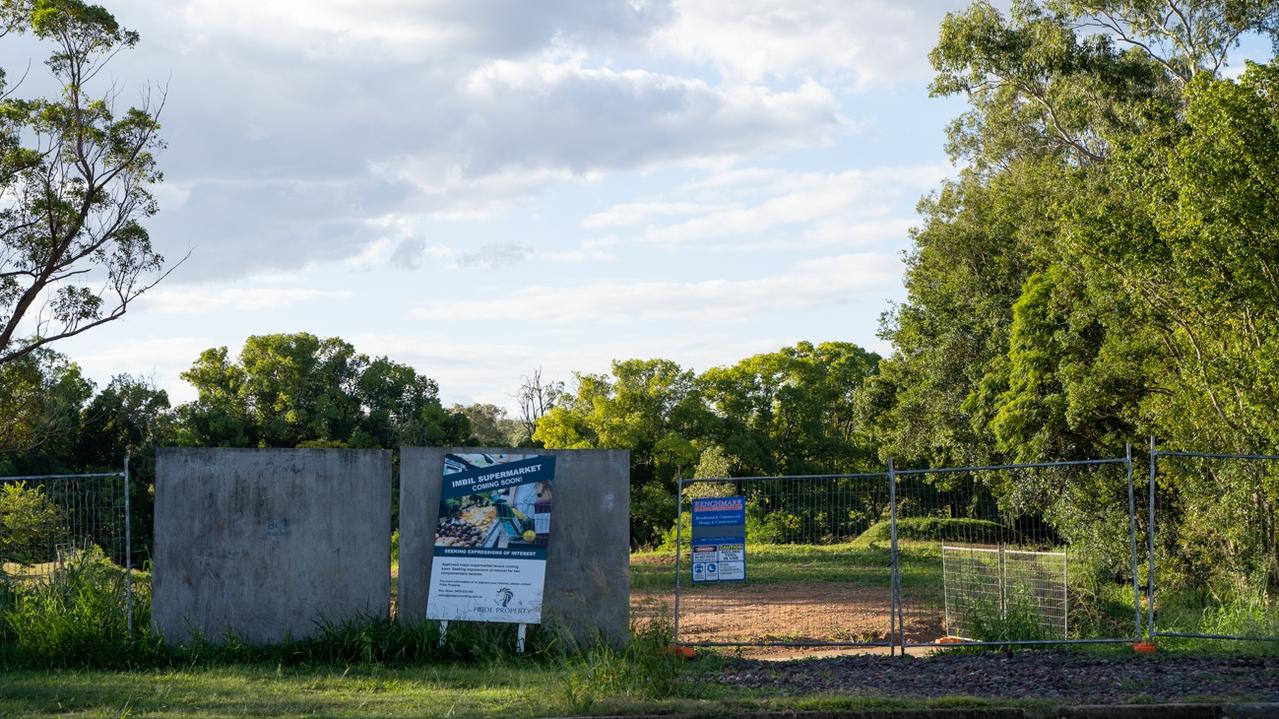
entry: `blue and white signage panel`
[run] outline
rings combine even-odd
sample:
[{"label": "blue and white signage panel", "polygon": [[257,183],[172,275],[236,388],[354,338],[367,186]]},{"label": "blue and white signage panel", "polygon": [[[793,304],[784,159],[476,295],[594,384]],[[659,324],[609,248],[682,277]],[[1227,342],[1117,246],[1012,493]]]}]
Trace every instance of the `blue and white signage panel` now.
[{"label": "blue and white signage panel", "polygon": [[699,582],[742,581],[746,579],[745,525],[745,498],[741,496],[695,499],[692,508],[693,543],[692,548],[692,581]]}]

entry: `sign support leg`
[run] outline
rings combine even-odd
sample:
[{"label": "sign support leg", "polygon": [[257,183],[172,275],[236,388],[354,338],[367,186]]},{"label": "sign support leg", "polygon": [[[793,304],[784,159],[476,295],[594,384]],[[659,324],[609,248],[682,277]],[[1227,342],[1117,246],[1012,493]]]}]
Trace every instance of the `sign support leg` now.
[{"label": "sign support leg", "polygon": [[443,647],[446,641],[449,622],[443,619],[440,623],[440,633],[438,643],[438,647]]},{"label": "sign support leg", "polygon": [[526,632],[528,624],[523,623],[518,624],[517,642],[517,646],[516,650],[518,654],[523,654],[525,651]]}]

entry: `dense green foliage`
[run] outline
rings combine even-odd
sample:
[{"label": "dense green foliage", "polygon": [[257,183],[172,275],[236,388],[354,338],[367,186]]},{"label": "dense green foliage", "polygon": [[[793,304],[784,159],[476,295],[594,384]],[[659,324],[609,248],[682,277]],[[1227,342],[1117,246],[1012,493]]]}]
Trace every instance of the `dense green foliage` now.
[{"label": "dense green foliage", "polygon": [[[920,205],[922,216],[907,263],[908,300],[884,317],[883,333],[896,347],[861,397],[861,410],[881,456],[914,465],[1064,459],[1120,455],[1124,444],[1154,433],[1167,446],[1210,451],[1273,452],[1279,445],[1279,304],[1276,181],[1279,176],[1279,67],[1252,63],[1235,79],[1222,74],[1240,35],[1254,33],[1276,39],[1279,3],[1241,0],[1153,3],[1131,0],[1018,0],[1007,17],[983,1],[945,19],[932,59],[936,95],[965,95],[970,109],[951,126],[949,150],[964,169]],[[1162,468],[1159,502],[1165,509],[1170,576],[1179,586],[1225,586],[1247,573],[1252,587],[1279,587],[1275,548],[1276,471],[1263,468],[1241,482],[1227,465],[1189,470],[1171,464]],[[1097,536],[1106,488],[1084,481],[1037,510],[1062,534],[1099,547],[1118,538]],[[1005,509],[1026,493],[1016,485],[986,488]],[[1269,528],[1240,539],[1240,525]],[[1224,554],[1240,558],[1229,563],[1199,560]]]},{"label": "dense green foliage", "polygon": [[861,430],[853,400],[865,379],[874,373],[879,357],[849,343],[828,342],[816,345],[806,342],[771,353],[756,355],[731,366],[712,368],[699,375],[668,360],[631,360],[614,362],[611,375],[579,374],[558,405],[539,421],[533,438],[549,448],[624,448],[632,451],[632,542],[641,546],[657,543],[675,515],[675,490],[678,477],[751,476],[861,471],[875,463],[874,449]]}]

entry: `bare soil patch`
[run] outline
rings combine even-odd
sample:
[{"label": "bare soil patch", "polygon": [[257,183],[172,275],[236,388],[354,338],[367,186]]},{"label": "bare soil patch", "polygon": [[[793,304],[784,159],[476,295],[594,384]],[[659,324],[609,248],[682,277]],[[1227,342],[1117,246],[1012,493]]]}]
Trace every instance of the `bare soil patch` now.
[{"label": "bare soil patch", "polygon": [[721,683],[746,688],[766,689],[772,694],[842,694],[902,697],[934,697],[960,695],[991,698],[1036,699],[1075,704],[1105,704],[1219,700],[1269,702],[1279,701],[1279,657],[1216,656],[1202,657],[1133,656],[1129,657],[1094,656],[1078,652],[1038,650],[1012,653],[946,654],[922,658],[897,658],[866,656],[847,656],[782,663],[753,659],[730,659],[714,677]]},{"label": "bare soil patch", "polygon": [[[890,632],[889,589],[836,582],[792,582],[776,584],[727,584],[681,591],[680,640],[687,643],[751,643],[888,642]],[[640,620],[673,616],[674,591],[632,589],[631,602],[633,616]],[[906,637],[911,642],[931,642],[942,635],[941,618],[936,613],[920,612],[905,615]]]}]

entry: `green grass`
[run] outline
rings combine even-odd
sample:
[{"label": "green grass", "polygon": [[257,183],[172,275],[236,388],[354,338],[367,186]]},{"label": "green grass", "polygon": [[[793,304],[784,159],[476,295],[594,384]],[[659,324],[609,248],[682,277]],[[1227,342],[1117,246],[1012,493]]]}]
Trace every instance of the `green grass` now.
[{"label": "green grass", "polygon": [[[114,597],[116,574],[99,562],[93,571],[68,574],[58,590],[65,624],[54,614],[17,613],[22,631],[38,639],[39,652],[0,671],[0,716],[158,716],[207,717],[235,715],[365,717],[431,716],[496,717],[650,713],[735,715],[764,709],[828,711],[1006,705],[1010,702],[957,697],[928,700],[810,694],[783,696],[722,686],[703,675],[722,666],[714,655],[686,664],[661,651],[670,640],[666,627],[653,626],[639,632],[626,650],[600,646],[574,652],[558,648],[534,631],[530,636],[531,655],[513,656],[511,626],[461,624],[440,649],[437,630],[429,622],[411,630],[381,619],[327,627],[317,639],[278,647],[249,647],[230,638],[226,643],[199,643],[173,652],[156,643],[111,649],[115,628],[101,636],[79,633],[105,610],[91,590],[96,586]],[[881,545],[750,545],[752,581],[764,583],[809,582],[850,582],[887,589],[889,552]],[[934,597],[940,590],[940,556],[936,542],[902,541],[903,583],[910,597]],[[635,584],[660,589],[674,584],[669,553],[637,554],[632,564]],[[1162,643],[1159,657],[1238,649],[1238,643],[1184,642]],[[1130,646],[1085,648],[1102,656],[1132,656]],[[132,670],[87,669],[107,659]],[[70,646],[70,659],[48,660]],[[90,648],[109,656],[85,657]]]},{"label": "green grass", "polygon": [[[891,551],[886,543],[861,544],[851,542],[838,544],[815,545],[783,544],[747,544],[747,582],[751,584],[773,584],[803,582],[845,582],[868,587],[889,588]],[[903,587],[927,588],[935,585],[940,596],[941,572],[940,550],[934,542],[900,542]],[[674,589],[673,555],[671,551],[633,553],[631,565],[632,587],[640,589]],[[683,586],[690,586],[688,554],[685,550],[681,568]]]},{"label": "green grass", "polygon": [[[1256,593],[1219,596],[1205,590],[1161,590],[1157,595],[1158,629],[1162,631],[1254,637],[1279,637],[1279,605]],[[1248,642],[1262,645],[1279,643]]]},{"label": "green grass", "polygon": [[45,672],[22,671],[3,674],[5,688],[0,694],[0,715],[19,716],[78,713],[89,716],[167,716],[208,717],[234,715],[279,716],[327,715],[332,716],[505,716],[522,717],[553,714],[566,704],[558,698],[556,671],[541,666],[509,667],[498,664],[482,667],[443,667],[400,669],[373,667],[320,669],[282,668],[265,665],[205,668],[190,670],[130,672],[75,671]]},{"label": "green grass", "polygon": [[305,669],[261,665],[134,672],[88,671],[22,671],[0,674],[0,716],[175,717],[275,716],[382,717],[532,717],[583,713],[596,715],[657,714],[734,716],[760,710],[825,711],[916,709],[939,707],[1038,706],[1043,702],[1015,702],[958,696],[933,699],[888,698],[871,696],[834,696],[820,693],[781,697],[696,681],[699,669],[692,669],[683,695],[654,699],[611,693],[600,695],[589,707],[582,707],[565,694],[564,669],[511,660],[472,667],[460,666],[401,668],[368,667]]}]

